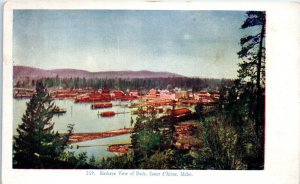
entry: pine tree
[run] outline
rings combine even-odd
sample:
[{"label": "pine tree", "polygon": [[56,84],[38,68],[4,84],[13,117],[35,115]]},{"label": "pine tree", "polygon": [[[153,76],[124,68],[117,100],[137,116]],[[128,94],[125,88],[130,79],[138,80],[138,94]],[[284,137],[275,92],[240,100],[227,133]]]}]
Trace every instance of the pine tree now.
[{"label": "pine tree", "polygon": [[67,145],[67,141],[72,131],[73,126],[69,126],[69,134],[65,136],[58,135],[58,132],[54,132],[53,129],[54,123],[51,121],[54,114],[54,110],[57,108],[52,101],[49,95],[47,90],[42,82],[39,80],[36,84],[36,92],[27,104],[27,108],[22,118],[22,124],[19,125],[17,129],[18,135],[13,137],[14,141],[13,146],[13,164],[14,168],[43,168],[54,167],[56,161],[58,161],[60,156],[63,152]]},{"label": "pine tree", "polygon": [[238,52],[238,56],[243,59],[243,62],[239,64],[240,69],[238,70],[239,78],[244,86],[252,91],[252,94],[248,94],[251,102],[249,106],[250,115],[255,118],[255,124],[256,134],[258,134],[259,128],[263,126],[264,120],[264,96],[265,74],[265,31],[266,17],[265,12],[261,11],[246,11],[247,17],[241,27],[243,29],[254,27],[258,27],[258,33],[253,35],[247,35],[240,39],[240,43],[242,47],[241,51]]},{"label": "pine tree", "polygon": [[264,162],[264,113],[265,95],[264,91],[265,87],[265,38],[266,14],[262,11],[248,11],[246,19],[240,28],[247,29],[257,30],[257,33],[252,35],[247,35],[240,39],[240,43],[242,48],[238,53],[239,58],[243,60],[239,65],[239,84],[235,86],[238,92],[237,93],[238,100],[233,104],[241,110],[238,111],[245,113],[239,113],[241,118],[240,118],[239,122],[244,121],[244,125],[241,127],[242,131],[237,131],[240,133],[239,140],[239,145],[243,145],[243,150],[244,154],[242,155],[243,159],[247,164],[248,169],[262,169]]},{"label": "pine tree", "polygon": [[265,33],[265,25],[266,23],[265,12],[257,11],[249,11],[245,13],[248,15],[241,27],[243,29],[254,27],[259,27],[259,32],[253,35],[246,35],[240,39],[240,44],[242,47],[241,51],[238,52],[238,56],[243,59],[243,63],[239,64],[240,68],[238,72],[241,79],[246,81],[250,79],[251,82],[255,83],[257,88],[260,88],[264,83],[264,79],[265,49],[264,45]]}]

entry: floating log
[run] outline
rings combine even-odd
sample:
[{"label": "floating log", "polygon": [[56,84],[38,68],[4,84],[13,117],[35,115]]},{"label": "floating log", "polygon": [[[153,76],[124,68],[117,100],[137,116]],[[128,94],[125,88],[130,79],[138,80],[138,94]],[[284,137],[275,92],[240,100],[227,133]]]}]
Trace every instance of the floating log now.
[{"label": "floating log", "polygon": [[102,103],[98,104],[92,104],[91,107],[92,109],[107,108],[111,108],[112,107],[112,103]]},{"label": "floating log", "polygon": [[191,114],[191,110],[190,110],[186,108],[182,108],[180,109],[176,109],[171,111],[171,115],[175,116],[184,115]]},{"label": "floating log", "polygon": [[18,99],[27,98],[32,98],[33,94],[16,94],[15,93],[14,98]]},{"label": "floating log", "polygon": [[104,111],[106,112],[102,112],[99,114],[103,117],[111,117],[115,115],[116,113],[113,111]]},{"label": "floating log", "polygon": [[125,128],[121,129],[115,130],[103,132],[81,133],[73,133],[70,138],[69,141],[69,142],[74,143],[86,141],[90,140],[103,138],[117,136],[132,133],[133,129],[131,128]]},{"label": "floating log", "polygon": [[72,98],[76,97],[78,95],[76,94],[56,94],[58,95],[54,95],[53,98],[59,99]]},{"label": "floating log", "polygon": [[111,145],[106,149],[111,152],[122,153],[127,153],[129,150],[129,146],[131,145],[127,144],[115,144]]}]

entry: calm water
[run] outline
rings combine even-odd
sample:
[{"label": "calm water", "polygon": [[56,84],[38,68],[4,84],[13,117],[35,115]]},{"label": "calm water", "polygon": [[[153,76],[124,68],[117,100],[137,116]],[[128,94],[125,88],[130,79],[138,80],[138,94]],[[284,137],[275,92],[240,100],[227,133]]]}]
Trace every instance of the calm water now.
[{"label": "calm water", "polygon": [[[59,107],[68,111],[64,114],[60,115],[59,116],[55,115],[52,120],[55,123],[54,130],[60,132],[58,133],[63,133],[67,132],[67,124],[74,124],[74,132],[101,132],[105,131],[114,130],[126,127],[126,128],[131,127],[130,123],[131,117],[135,120],[136,116],[129,113],[121,114],[117,114],[113,117],[108,117],[104,118],[99,116],[98,114],[104,111],[125,112],[129,112],[133,109],[123,107],[129,102],[124,102],[114,101],[112,105],[118,105],[111,108],[101,109],[97,109],[93,110],[90,108],[91,104],[89,103],[74,103],[73,100],[54,100],[54,103]],[[96,158],[100,158],[115,155],[113,153],[106,151],[108,144],[125,143],[130,143],[130,134],[118,136],[82,142],[73,144],[73,149],[70,149],[76,153],[87,152],[88,156],[94,155]],[[21,119],[26,109],[26,102],[30,101],[27,99],[14,99],[13,102],[14,111],[13,124],[14,135],[18,134],[16,130],[18,125],[22,123]],[[92,146],[90,147],[79,147],[77,150],[77,145],[82,146]]]}]

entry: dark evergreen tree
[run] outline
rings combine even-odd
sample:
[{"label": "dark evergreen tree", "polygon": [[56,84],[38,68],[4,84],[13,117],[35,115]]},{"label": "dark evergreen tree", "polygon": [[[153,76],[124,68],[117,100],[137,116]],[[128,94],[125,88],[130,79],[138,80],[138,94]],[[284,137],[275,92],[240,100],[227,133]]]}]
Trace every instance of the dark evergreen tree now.
[{"label": "dark evergreen tree", "polygon": [[13,164],[14,168],[49,168],[56,167],[54,162],[59,161],[60,156],[63,152],[67,145],[67,142],[74,126],[69,126],[69,134],[65,136],[58,135],[58,132],[54,132],[53,129],[54,123],[51,121],[55,110],[57,108],[51,100],[47,90],[42,82],[38,81],[36,85],[36,92],[27,104],[27,108],[25,113],[23,114],[22,121],[23,123],[19,125],[17,129],[18,135],[14,136],[13,149]]},{"label": "dark evergreen tree", "polygon": [[262,11],[248,11],[246,19],[240,28],[244,29],[256,27],[258,31],[255,35],[247,35],[240,39],[240,43],[242,47],[241,51],[238,52],[238,56],[244,60],[239,65],[239,82],[232,91],[234,91],[236,98],[228,104],[231,104],[233,108],[239,109],[239,113],[235,115],[236,122],[242,122],[238,131],[239,135],[239,140],[238,138],[239,145],[243,145],[240,149],[242,152],[242,158],[247,164],[249,169],[262,169],[264,162],[264,116],[265,94],[264,92],[265,88],[265,35],[266,18],[266,14]]},{"label": "dark evergreen tree", "polygon": [[259,134],[259,128],[263,127],[264,119],[264,95],[265,73],[265,31],[266,17],[265,12],[261,11],[248,11],[246,20],[241,27],[243,29],[254,27],[259,27],[259,32],[254,35],[247,35],[240,39],[240,43],[242,47],[241,51],[238,52],[238,56],[243,59],[243,62],[239,64],[240,69],[238,71],[240,81],[249,89],[251,87],[252,93],[248,95],[249,99],[251,103],[249,106],[250,115],[255,118],[255,125],[256,133]]}]

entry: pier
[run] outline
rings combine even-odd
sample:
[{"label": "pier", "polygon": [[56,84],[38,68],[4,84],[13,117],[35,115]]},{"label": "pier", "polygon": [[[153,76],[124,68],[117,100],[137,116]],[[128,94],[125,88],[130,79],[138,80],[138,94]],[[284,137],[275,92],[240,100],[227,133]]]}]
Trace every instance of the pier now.
[{"label": "pier", "polygon": [[70,138],[69,141],[71,143],[75,143],[79,142],[88,141],[90,140],[103,138],[117,136],[121,135],[128,134],[132,133],[133,129],[131,128],[122,128],[124,129],[112,130],[113,131],[100,132],[82,133],[73,133]]}]

